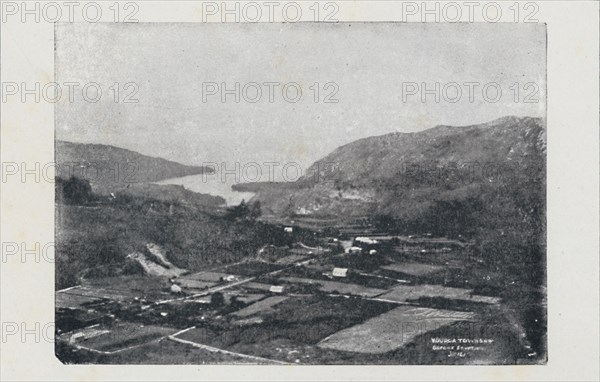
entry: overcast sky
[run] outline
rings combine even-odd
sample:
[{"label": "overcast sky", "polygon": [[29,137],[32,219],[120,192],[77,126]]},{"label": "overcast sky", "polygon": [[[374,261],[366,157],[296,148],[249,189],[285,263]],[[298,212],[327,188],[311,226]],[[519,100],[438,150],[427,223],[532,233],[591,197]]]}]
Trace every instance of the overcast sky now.
[{"label": "overcast sky", "polygon": [[[196,24],[188,23],[134,24],[112,23],[108,24],[68,23],[57,27],[56,82],[99,83],[104,90],[100,100],[94,103],[84,101],[79,86],[72,103],[64,93],[56,108],[57,118],[56,138],[68,141],[109,144],[189,164],[238,161],[275,162],[294,161],[306,166],[340,146],[360,138],[392,132],[419,131],[439,124],[464,125],[486,122],[506,115],[545,117],[546,36],[544,24],[488,24],[355,23],[323,24],[304,23],[272,24]],[[422,103],[420,94],[403,96],[403,84],[413,82],[434,89],[435,84],[477,82],[472,103],[469,99],[468,87],[461,84],[462,95],[458,102],[452,103],[442,97],[438,104],[432,94]],[[256,103],[247,102],[241,93],[240,104],[230,94],[223,104],[219,93],[203,99],[203,84],[213,82],[233,89],[236,82],[242,87],[249,83],[261,84],[262,96]],[[282,86],[289,83],[301,85],[303,98],[295,103],[283,99]],[[500,84],[503,96],[495,103],[485,101],[481,88],[488,83]],[[136,88],[123,88],[129,82],[136,83],[138,103],[124,103],[124,97]],[[336,89],[332,86],[324,88],[329,81],[337,84],[336,103],[324,103],[325,96]],[[270,103],[265,82],[280,83],[274,89],[274,102]],[[526,83],[535,83],[540,89],[530,99],[539,102],[525,103],[523,98],[537,90],[533,84],[525,88]],[[116,104],[114,91],[107,89],[115,83],[120,84]],[[247,87],[247,98],[257,97],[254,87]],[[318,103],[314,101],[314,83],[319,83]],[[449,98],[456,98],[455,88],[447,87]],[[287,95],[295,98],[295,85],[290,85]],[[495,97],[494,87],[488,89],[490,99]],[[90,99],[96,92],[89,88]]]}]

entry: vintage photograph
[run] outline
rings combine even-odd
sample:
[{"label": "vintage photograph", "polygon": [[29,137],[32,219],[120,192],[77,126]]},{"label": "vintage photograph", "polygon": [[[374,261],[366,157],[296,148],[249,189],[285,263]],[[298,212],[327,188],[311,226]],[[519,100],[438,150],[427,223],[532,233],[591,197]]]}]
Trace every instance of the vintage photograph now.
[{"label": "vintage photograph", "polygon": [[547,363],[546,218],[546,23],[497,23],[301,22],[297,23],[55,23],[54,70],[60,101],[55,103],[55,354],[65,364],[180,364],[407,365],[538,365]]}]

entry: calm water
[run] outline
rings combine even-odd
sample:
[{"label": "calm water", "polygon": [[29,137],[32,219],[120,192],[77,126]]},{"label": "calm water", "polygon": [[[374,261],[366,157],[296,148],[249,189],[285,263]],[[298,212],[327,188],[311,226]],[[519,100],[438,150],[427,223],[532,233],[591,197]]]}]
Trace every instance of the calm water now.
[{"label": "calm water", "polygon": [[180,178],[168,179],[156,183],[159,184],[168,184],[181,185],[187,189],[194,192],[223,197],[226,201],[227,206],[236,205],[240,203],[243,200],[247,201],[252,198],[255,194],[250,192],[237,192],[231,189],[231,186],[236,182],[223,182],[215,177],[199,175],[193,175]]}]

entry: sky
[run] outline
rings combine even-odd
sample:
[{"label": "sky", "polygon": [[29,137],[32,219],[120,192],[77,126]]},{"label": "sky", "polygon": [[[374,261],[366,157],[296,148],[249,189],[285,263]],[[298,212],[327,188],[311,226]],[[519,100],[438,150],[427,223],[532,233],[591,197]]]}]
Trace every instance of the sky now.
[{"label": "sky", "polygon": [[[56,138],[75,142],[108,144],[188,164],[200,165],[204,163],[297,162],[304,168],[340,146],[361,138],[393,132],[414,132],[440,125],[467,125],[487,122],[507,115],[545,117],[546,30],[543,24],[483,23],[479,24],[391,23],[204,23],[97,23],[66,23],[57,25],[55,62],[56,80],[63,92],[56,106]],[[221,98],[223,89],[235,89],[236,83],[240,86],[238,104],[234,94],[225,94],[225,103]],[[83,95],[83,85],[97,83],[103,93],[98,97],[94,85],[87,88],[87,102]],[[434,94],[422,94],[423,89],[434,90],[438,82],[440,98],[437,103]],[[293,103],[299,87],[303,98]],[[79,83],[70,92],[67,82]],[[497,87],[503,92],[495,102]],[[128,95],[138,103],[125,102]],[[473,90],[473,98],[469,99],[470,85]],[[272,88],[273,101],[268,100]]]}]

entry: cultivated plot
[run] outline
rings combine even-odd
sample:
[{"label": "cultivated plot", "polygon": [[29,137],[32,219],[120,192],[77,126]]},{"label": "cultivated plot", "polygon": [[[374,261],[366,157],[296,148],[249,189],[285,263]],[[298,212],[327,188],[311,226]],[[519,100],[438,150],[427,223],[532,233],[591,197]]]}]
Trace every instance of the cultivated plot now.
[{"label": "cultivated plot", "polygon": [[469,312],[462,312],[407,306],[401,306],[393,310],[371,319],[366,322],[338,332],[319,342],[318,347],[362,353],[385,353],[407,345],[416,337],[422,334],[459,321],[471,320],[476,316]]}]

